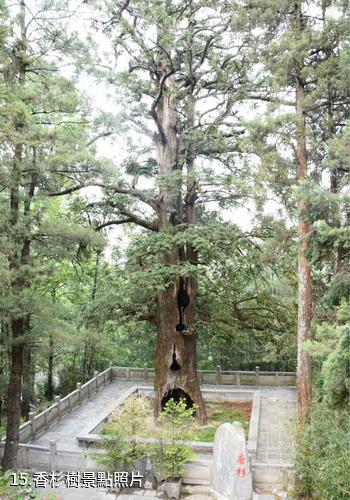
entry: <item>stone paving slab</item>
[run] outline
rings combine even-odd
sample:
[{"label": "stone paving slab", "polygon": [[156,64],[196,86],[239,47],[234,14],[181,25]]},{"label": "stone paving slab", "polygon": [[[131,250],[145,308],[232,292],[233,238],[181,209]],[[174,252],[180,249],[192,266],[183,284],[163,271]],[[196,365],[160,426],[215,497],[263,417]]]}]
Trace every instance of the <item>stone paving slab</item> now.
[{"label": "stone paving slab", "polygon": [[109,491],[104,488],[86,488],[82,487],[76,488],[68,488],[63,485],[56,488],[51,488],[49,487],[41,489],[37,489],[36,492],[40,500],[91,500],[98,499],[113,500],[119,498],[122,500],[129,500],[131,499],[136,500],[137,496],[147,500],[158,500],[163,498],[165,500],[167,497],[166,493],[159,491],[152,491],[144,489],[134,488],[128,488],[122,489],[118,492],[113,491]]},{"label": "stone paving slab", "polygon": [[186,485],[182,487],[182,493],[184,498],[192,500],[207,499],[213,498],[213,496],[211,492],[210,487],[201,485]]},{"label": "stone paving slab", "polygon": [[286,389],[273,392],[269,390],[263,391],[263,395],[261,402],[258,436],[257,454],[256,461],[260,463],[289,465],[293,465],[293,436],[296,413],[296,404],[295,391],[292,389]]},{"label": "stone paving slab", "polygon": [[[293,434],[296,415],[296,392],[294,387],[252,386],[245,385],[243,389],[259,389],[261,395],[256,462],[277,465],[293,465]],[[224,385],[217,388],[238,389],[242,388],[234,385]],[[213,386],[206,385],[202,385],[201,388],[213,388]]]},{"label": "stone paving slab", "polygon": [[116,405],[116,400],[129,388],[135,385],[135,381],[123,381],[119,380],[112,382],[104,387],[101,387],[98,393],[92,396],[89,400],[85,401],[78,407],[68,414],[64,415],[59,421],[53,423],[49,428],[36,438],[28,442],[32,444],[48,447],[51,440],[57,440],[57,449],[80,450],[76,437],[77,435],[91,432],[92,428],[98,424],[103,418],[109,415]]},{"label": "stone paving slab", "polygon": [[138,492],[136,491],[133,493],[120,493],[120,494],[116,496],[116,498],[120,498],[122,500],[135,500],[138,496],[147,500],[157,500],[160,498],[168,498],[165,494],[161,497],[157,495],[153,495],[148,491],[146,495],[142,492]]},{"label": "stone paving slab", "polygon": [[108,492],[104,489],[84,488],[73,488],[69,489],[64,486],[54,488],[36,489],[37,498],[41,500],[107,500],[113,500],[117,498],[117,494]]},{"label": "stone paving slab", "polygon": [[130,488],[122,490],[117,494],[117,498],[120,498],[120,500],[131,500],[129,499],[137,500],[134,498],[139,496],[145,499],[151,500],[152,499],[157,499],[161,498],[166,499],[167,497],[166,493],[162,491],[142,489],[136,488],[138,489],[128,489]]}]

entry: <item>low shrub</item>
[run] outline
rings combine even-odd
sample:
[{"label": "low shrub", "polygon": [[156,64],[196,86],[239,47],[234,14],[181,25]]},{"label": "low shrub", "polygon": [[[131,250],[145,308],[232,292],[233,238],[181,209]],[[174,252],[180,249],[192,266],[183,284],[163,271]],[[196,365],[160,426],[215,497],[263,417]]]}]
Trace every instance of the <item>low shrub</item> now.
[{"label": "low shrub", "polygon": [[195,406],[191,408],[187,408],[186,402],[183,400],[176,402],[172,397],[166,404],[159,418],[158,437],[158,443],[152,447],[151,454],[151,458],[156,475],[160,478],[165,479],[177,479],[183,476],[184,471],[183,467],[185,463],[194,458],[194,454],[187,443],[193,438],[193,428],[195,420],[193,415],[195,411]]},{"label": "low shrub", "polygon": [[18,479],[14,481],[13,478],[14,471],[10,470],[2,473],[0,470],[0,499],[7,500],[29,500],[37,498],[35,490],[30,481],[24,481],[20,478],[20,474],[18,471],[16,472]]},{"label": "low shrub", "polygon": [[131,469],[136,466],[137,462],[147,457],[147,446],[140,441],[139,437],[148,437],[151,430],[153,420],[151,404],[147,398],[136,395],[128,398],[112,415],[110,421],[103,431],[105,438],[102,445],[106,451],[106,455],[96,455],[96,459],[101,463],[107,465],[109,469],[114,471],[119,470]]},{"label": "low shrub", "polygon": [[299,497],[322,500],[350,500],[350,483],[349,479],[350,463],[350,411],[339,411],[330,407],[325,401],[314,402],[311,412],[310,420],[297,435],[296,463],[297,475],[296,491]]}]

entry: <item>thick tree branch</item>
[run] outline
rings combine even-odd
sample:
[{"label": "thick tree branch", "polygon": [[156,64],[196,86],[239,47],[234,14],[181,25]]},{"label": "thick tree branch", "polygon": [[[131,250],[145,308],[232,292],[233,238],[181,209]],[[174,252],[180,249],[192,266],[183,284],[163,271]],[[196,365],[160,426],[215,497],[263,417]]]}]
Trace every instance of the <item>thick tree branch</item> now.
[{"label": "thick tree branch", "polygon": [[289,101],[284,100],[277,97],[258,95],[260,94],[250,94],[245,98],[249,100],[254,100],[267,102],[288,106],[295,106],[295,102]]},{"label": "thick tree branch", "polygon": [[80,184],[73,187],[65,189],[65,190],[59,192],[47,193],[47,196],[51,197],[60,196],[66,195],[84,188],[88,186]]},{"label": "thick tree branch", "polygon": [[159,85],[159,90],[158,94],[153,102],[151,107],[150,114],[154,120],[158,130],[161,140],[162,144],[165,145],[167,141],[163,128],[158,116],[156,109],[159,102],[163,94],[163,90],[164,84],[167,78],[171,76],[174,72],[174,69],[171,69],[171,70],[164,74],[161,79]]},{"label": "thick tree branch", "polygon": [[127,223],[133,222],[133,219],[129,218],[124,218],[126,219],[116,220],[111,220],[107,222],[101,224],[95,227],[95,231],[99,231],[104,228],[113,225],[119,225]]},{"label": "thick tree branch", "polygon": [[113,130],[102,132],[90,140],[86,145],[89,146],[95,142],[99,139],[103,137],[107,137],[111,135],[117,131],[115,129],[111,129]]},{"label": "thick tree branch", "polygon": [[117,204],[107,200],[106,202],[91,203],[89,207],[100,206],[111,207],[112,209],[116,209],[116,216],[124,216],[124,219],[117,219],[108,223],[109,222],[103,223],[102,227],[114,224],[133,223],[140,226],[153,231],[158,231],[158,227],[157,218],[152,221],[148,221],[144,219],[136,214],[131,212],[127,208],[122,207]]},{"label": "thick tree branch", "polygon": [[81,184],[71,187],[59,192],[47,193],[47,195],[51,197],[60,196],[66,195],[88,187],[100,187],[104,189],[109,190],[115,193],[129,195],[133,197],[137,198],[148,205],[156,211],[157,211],[157,204],[155,200],[147,198],[143,192],[133,188],[125,188],[109,185],[103,183],[97,182],[90,182],[92,183]]},{"label": "thick tree branch", "polygon": [[135,214],[134,214],[126,209],[118,209],[120,214],[123,215],[129,219],[131,223],[132,222],[139,226],[143,227],[152,231],[158,231],[158,225],[156,220],[151,221],[149,222]]}]

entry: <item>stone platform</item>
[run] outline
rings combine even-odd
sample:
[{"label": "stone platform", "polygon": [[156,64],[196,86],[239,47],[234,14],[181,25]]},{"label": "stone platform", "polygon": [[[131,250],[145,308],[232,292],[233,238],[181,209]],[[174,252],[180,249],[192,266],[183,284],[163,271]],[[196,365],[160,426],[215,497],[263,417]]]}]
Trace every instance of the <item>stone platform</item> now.
[{"label": "stone platform", "polygon": [[[259,418],[256,455],[252,464],[254,485],[255,489],[268,492],[275,490],[279,491],[293,481],[294,468],[293,463],[293,427],[295,416],[295,389],[291,387],[283,387],[259,386],[260,394],[260,413]],[[89,399],[83,402],[28,442],[27,444],[42,447],[49,447],[51,441],[56,441],[57,453],[64,450],[71,450],[78,454],[82,450],[77,440],[78,435],[90,433],[103,419],[107,417],[116,405],[117,400],[122,397],[136,385],[135,381],[123,380],[115,380],[102,387]],[[79,490],[50,490],[60,498],[64,499],[115,498],[105,491],[85,489],[79,493]],[[192,481],[192,485],[209,486],[211,459],[207,454],[202,456],[198,453],[196,461],[190,465],[194,471],[198,470],[198,481]],[[238,390],[243,388],[234,385],[216,386],[219,390]],[[142,496],[155,496],[155,492],[149,491]],[[123,497],[132,493],[126,490],[119,495]],[[213,385],[202,385],[203,389],[213,389]],[[257,386],[245,386],[244,388],[255,390]],[[204,498],[202,493],[193,493]],[[142,494],[135,492],[135,496]],[[146,384],[151,388],[152,384]]]}]

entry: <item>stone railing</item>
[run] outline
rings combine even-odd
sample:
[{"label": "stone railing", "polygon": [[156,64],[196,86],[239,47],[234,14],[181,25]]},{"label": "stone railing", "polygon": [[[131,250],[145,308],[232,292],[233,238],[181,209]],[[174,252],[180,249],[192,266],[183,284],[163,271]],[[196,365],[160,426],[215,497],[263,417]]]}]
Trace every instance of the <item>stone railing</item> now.
[{"label": "stone railing", "polygon": [[[296,376],[294,372],[280,372],[260,371],[258,365],[254,371],[223,371],[219,365],[216,370],[198,370],[197,372],[200,384],[219,385],[227,385],[278,386],[295,386],[296,380]],[[135,381],[149,382],[153,382],[155,377],[155,369],[149,368],[146,363],[143,368],[125,367],[117,367],[113,366],[113,379],[119,379]]]},{"label": "stone railing", "polygon": [[[29,413],[30,420],[20,426],[19,433],[19,441],[22,443],[29,441],[45,430],[54,422],[58,420],[95,394],[99,391],[100,387],[106,385],[112,381],[113,370],[111,365],[101,373],[95,372],[93,378],[84,384],[77,383],[77,389],[61,399],[60,396],[55,396],[54,403],[49,407],[37,415],[33,412]],[[4,441],[3,439],[0,443]]]},{"label": "stone railing", "polygon": [[[105,467],[97,462],[93,455],[104,454],[104,450],[95,450],[92,455],[90,451],[84,450],[77,450],[57,449],[57,445],[56,441],[51,441],[49,447],[35,445],[33,444],[21,443],[18,445],[17,460],[17,465],[20,469],[25,470],[41,471],[45,470],[58,471],[90,471],[105,470]],[[3,455],[5,443],[0,441],[0,458]]]}]

